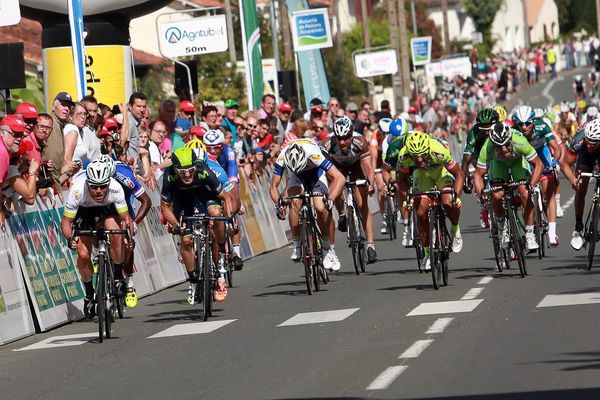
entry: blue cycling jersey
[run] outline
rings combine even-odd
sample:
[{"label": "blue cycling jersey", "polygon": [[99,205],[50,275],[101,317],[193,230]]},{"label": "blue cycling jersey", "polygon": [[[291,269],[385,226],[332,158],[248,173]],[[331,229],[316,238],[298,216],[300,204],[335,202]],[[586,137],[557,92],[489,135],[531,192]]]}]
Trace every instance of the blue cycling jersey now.
[{"label": "blue cycling jersey", "polygon": [[219,163],[226,172],[228,177],[230,181],[235,182],[239,182],[239,177],[238,168],[235,151],[229,146],[223,145],[222,152],[218,160]]},{"label": "blue cycling jersey", "polygon": [[223,187],[223,188],[227,193],[233,189],[233,185],[230,180],[229,180],[225,171],[218,162],[209,158],[207,161],[208,166],[214,173]]},{"label": "blue cycling jersey", "polygon": [[116,170],[114,178],[123,188],[125,193],[125,197],[131,217],[134,218],[136,213],[135,199],[141,197],[145,192],[145,190],[141,183],[136,179],[134,171],[125,163],[118,161],[116,163]]}]

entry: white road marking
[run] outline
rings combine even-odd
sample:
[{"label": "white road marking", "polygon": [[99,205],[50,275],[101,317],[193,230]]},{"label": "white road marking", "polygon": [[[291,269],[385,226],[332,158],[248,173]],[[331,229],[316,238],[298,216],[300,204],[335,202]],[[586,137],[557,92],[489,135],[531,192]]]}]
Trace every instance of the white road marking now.
[{"label": "white road marking", "polygon": [[575,195],[573,195],[567,202],[563,204],[562,209],[563,207],[563,211],[566,211],[573,203],[575,199]]},{"label": "white road marking", "polygon": [[490,283],[494,278],[495,277],[487,276],[480,279],[477,284],[480,285],[484,285]]},{"label": "white road marking", "polygon": [[453,313],[472,312],[484,299],[476,299],[474,300],[466,300],[452,301],[440,302],[422,303],[406,315],[408,316],[428,315],[437,314],[444,314]]},{"label": "white road marking", "polygon": [[600,303],[600,292],[587,292],[589,293],[567,294],[563,294],[549,295],[545,296],[543,300],[536,307],[546,307],[565,306],[572,305],[593,304]]},{"label": "white road marking", "polygon": [[454,318],[453,317],[450,317],[446,318],[440,318],[435,321],[429,328],[425,333],[428,334],[435,334],[442,333]]},{"label": "white road marking", "polygon": [[460,299],[463,300],[471,300],[476,298],[485,288],[483,287],[474,287],[476,288],[472,288]]},{"label": "white road marking", "polygon": [[408,366],[392,366],[384,370],[365,390],[380,390],[387,389],[394,380],[408,368]]},{"label": "white road marking", "polygon": [[58,336],[54,336],[43,340],[39,342],[25,347],[20,349],[16,349],[13,351],[19,351],[34,350],[54,348],[60,347],[75,346],[81,345],[88,342],[93,341],[98,339],[98,333],[84,333],[82,334],[78,334]]},{"label": "white road marking", "polygon": [[201,334],[209,333],[218,329],[237,320],[233,319],[231,320],[212,321],[184,324],[177,324],[158,333],[148,337],[148,339],[153,338],[157,338],[177,336]]},{"label": "white road marking", "polygon": [[288,326],[308,324],[315,324],[341,321],[347,318],[358,310],[360,308],[354,308],[348,309],[325,311],[319,312],[299,313],[277,326]]},{"label": "white road marking", "polygon": [[431,339],[428,339],[426,340],[418,340],[400,355],[398,359],[416,358],[435,340]]},{"label": "white road marking", "polygon": [[555,83],[564,79],[561,75],[560,77],[553,79],[547,84],[542,92],[543,96],[549,99],[549,101],[547,107],[552,107],[555,101],[553,96],[549,94],[549,92],[552,88]]}]

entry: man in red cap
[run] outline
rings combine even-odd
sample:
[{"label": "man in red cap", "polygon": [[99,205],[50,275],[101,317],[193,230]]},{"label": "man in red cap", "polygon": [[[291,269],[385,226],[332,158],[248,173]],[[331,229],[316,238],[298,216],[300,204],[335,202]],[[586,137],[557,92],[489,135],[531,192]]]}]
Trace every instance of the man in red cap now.
[{"label": "man in red cap", "polygon": [[43,164],[51,167],[47,170],[51,170],[53,166],[53,162],[50,160],[44,163],[43,158],[43,152],[46,147],[46,142],[52,131],[52,127],[53,123],[52,118],[49,114],[43,113],[38,115],[36,122],[33,126],[33,131],[31,134],[24,136],[23,142],[30,142],[32,145],[32,149],[28,151],[28,156],[30,160],[34,159],[41,165]]},{"label": "man in red cap", "polygon": [[290,121],[291,112],[293,111],[292,105],[288,102],[283,102],[278,108],[277,129],[279,133],[278,144],[282,144],[281,143],[286,133],[290,130],[292,125]]},{"label": "man in red cap", "polygon": [[192,101],[188,100],[182,100],[179,107],[182,114],[181,117],[186,117],[190,119],[194,119],[196,111],[196,107],[194,103]]},{"label": "man in red cap", "polygon": [[23,102],[18,105],[15,111],[15,114],[20,115],[23,120],[26,124],[26,130],[27,136],[33,132],[33,128],[36,124],[39,113],[37,108],[34,104]]},{"label": "man in red cap", "polygon": [[[20,116],[13,114],[8,114],[0,122],[0,187],[4,184],[7,177],[10,165],[10,157],[12,153],[17,153],[22,139],[25,133],[26,128],[26,124]],[[0,227],[2,227],[4,222],[3,203],[3,197],[0,192]]]}]

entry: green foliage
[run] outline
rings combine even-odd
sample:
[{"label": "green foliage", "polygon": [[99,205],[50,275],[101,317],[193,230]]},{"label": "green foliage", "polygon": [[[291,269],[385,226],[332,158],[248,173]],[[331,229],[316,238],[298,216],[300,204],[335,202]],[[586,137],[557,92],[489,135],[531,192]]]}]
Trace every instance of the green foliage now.
[{"label": "green foliage", "polygon": [[150,69],[142,78],[138,77],[136,78],[137,90],[144,93],[148,98],[148,105],[152,113],[156,115],[158,111],[160,101],[164,99],[171,98],[175,99],[174,93],[165,93],[165,83],[174,83],[174,69],[170,68],[169,67],[170,62],[165,62],[158,65],[154,65]]},{"label": "green foliage", "polygon": [[461,0],[466,13],[472,18],[476,28],[483,36],[483,43],[477,46],[481,56],[489,53],[493,46],[493,41],[491,35],[491,29],[492,23],[501,5],[503,0],[488,0],[484,2],[476,0]]},{"label": "green foliage", "polygon": [[210,102],[235,98],[244,106],[246,99],[245,75],[236,73],[236,66],[229,65],[229,56],[227,52],[207,55],[195,56],[198,63],[198,88],[197,101],[205,100]]},{"label": "green foliage", "polygon": [[35,76],[30,75],[26,75],[26,88],[19,89],[15,89],[11,90],[11,97],[16,101],[12,104],[13,108],[16,107],[16,104],[22,102],[28,102],[33,104],[37,106],[41,113],[45,109],[44,98],[43,85],[43,81]]}]

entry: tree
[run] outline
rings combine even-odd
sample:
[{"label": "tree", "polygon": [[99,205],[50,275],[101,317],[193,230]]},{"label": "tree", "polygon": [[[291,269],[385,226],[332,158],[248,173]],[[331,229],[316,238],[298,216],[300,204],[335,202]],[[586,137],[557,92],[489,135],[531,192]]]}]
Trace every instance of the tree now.
[{"label": "tree", "polygon": [[491,30],[492,23],[501,5],[503,0],[488,0],[484,2],[477,0],[462,0],[462,4],[466,12],[472,19],[477,30],[483,34],[484,43],[488,45],[491,49],[492,45]]}]

